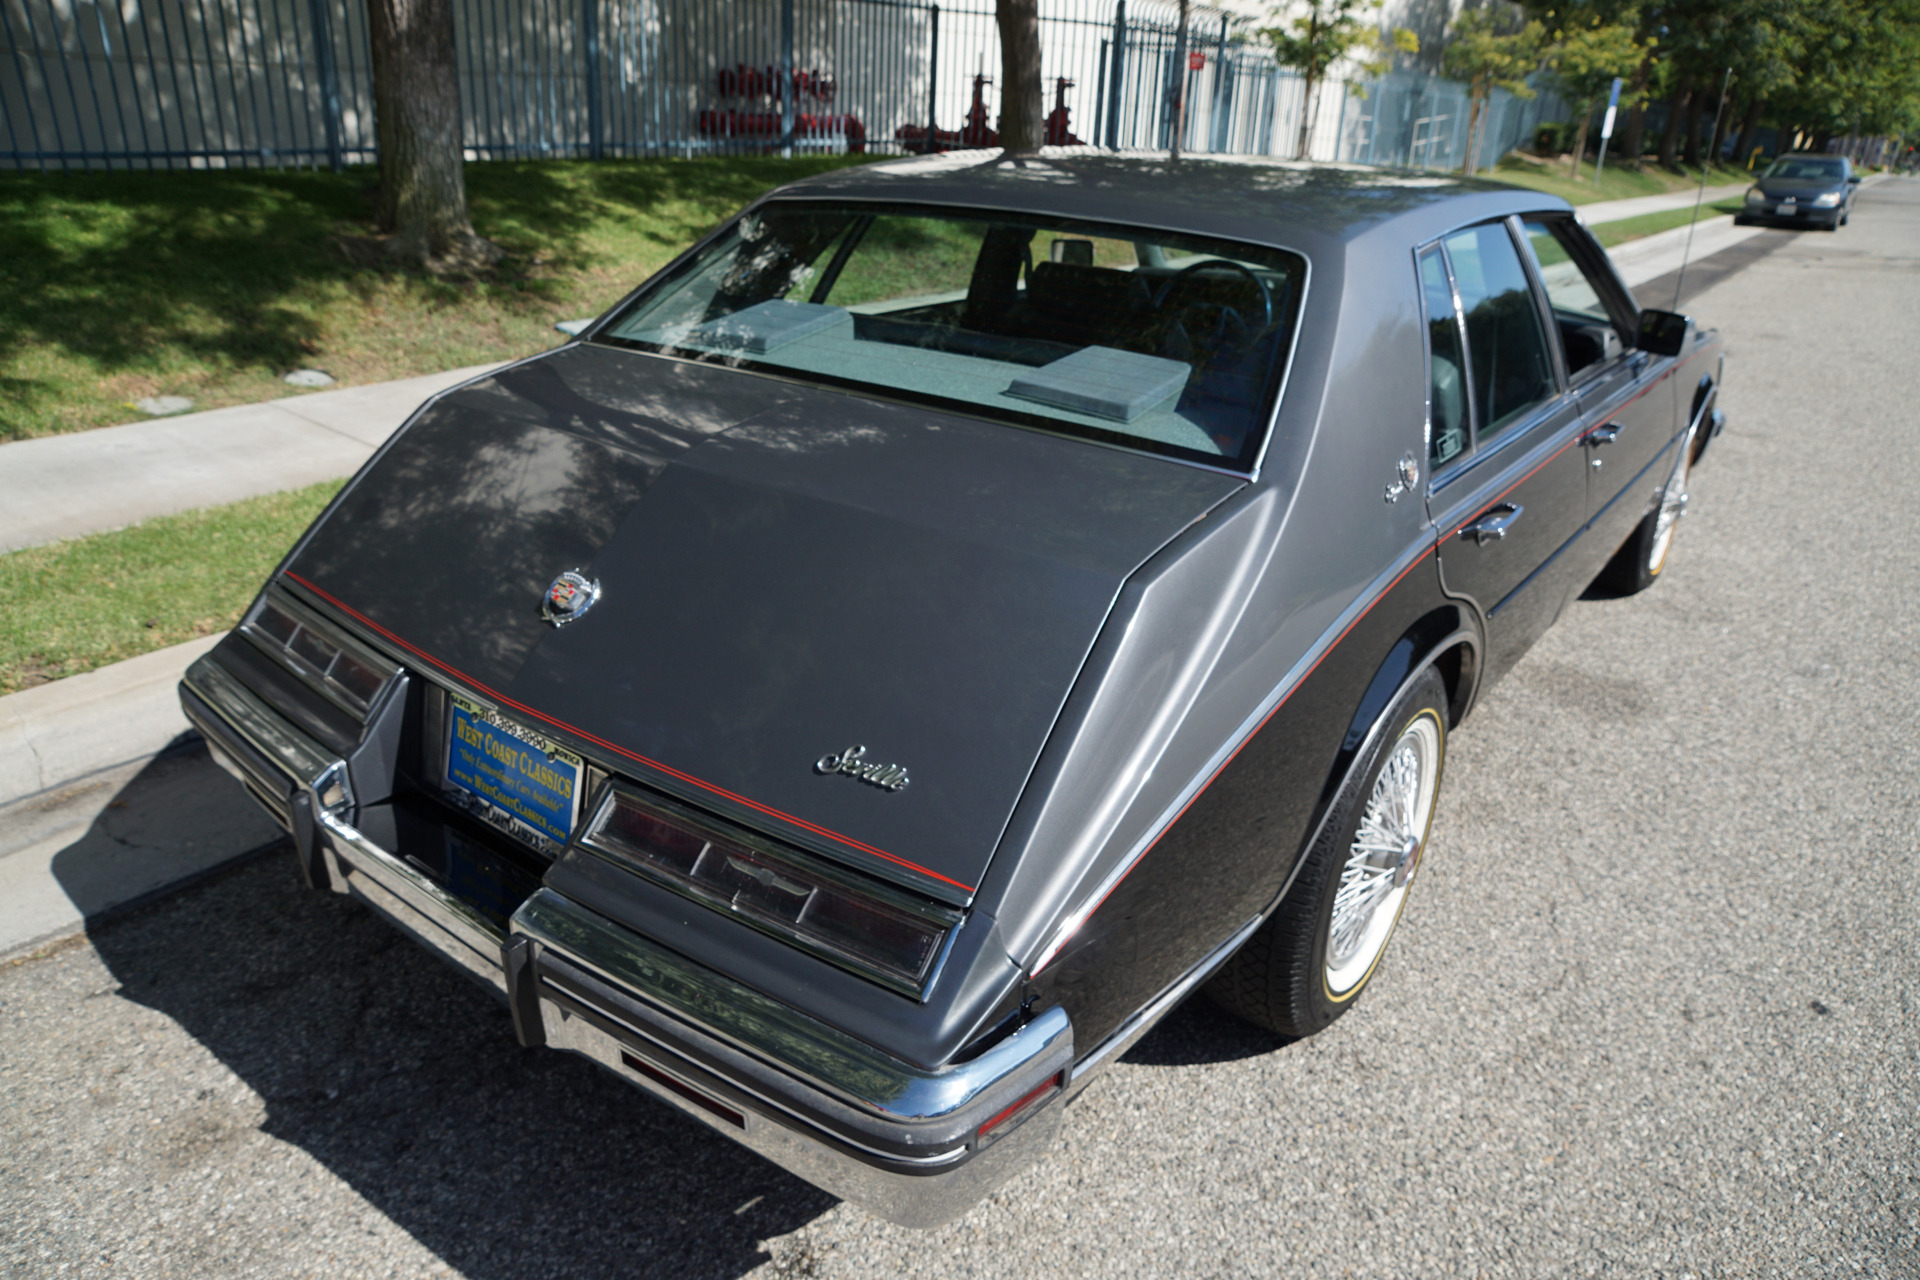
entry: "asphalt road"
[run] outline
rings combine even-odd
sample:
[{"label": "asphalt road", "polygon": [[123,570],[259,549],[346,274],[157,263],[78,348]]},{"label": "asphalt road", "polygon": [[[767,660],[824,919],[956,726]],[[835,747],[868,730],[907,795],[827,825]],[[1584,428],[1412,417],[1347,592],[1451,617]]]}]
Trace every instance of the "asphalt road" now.
[{"label": "asphalt road", "polygon": [[1875,186],[1840,234],[1776,232],[1780,245],[1689,303],[1728,333],[1727,433],[1706,455],[1668,575],[1644,597],[1581,600],[1454,736],[1436,838],[1386,969],[1354,1013],[1315,1040],[1283,1046],[1196,1003],[1177,1012],[1074,1105],[1055,1153],[957,1224],[930,1235],[886,1227],[571,1059],[516,1049],[499,1006],[357,908],[296,890],[285,858],[257,860],[0,975],[0,1269],[8,1276],[712,1276],[1920,1276],[1920,548],[1911,478],[1920,340],[1920,180]]}]

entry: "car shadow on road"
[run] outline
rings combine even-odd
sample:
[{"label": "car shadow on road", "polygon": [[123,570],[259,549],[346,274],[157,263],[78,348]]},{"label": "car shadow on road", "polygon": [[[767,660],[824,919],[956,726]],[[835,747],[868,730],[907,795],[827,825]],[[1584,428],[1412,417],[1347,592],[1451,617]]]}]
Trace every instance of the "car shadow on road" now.
[{"label": "car shadow on road", "polygon": [[197,734],[183,734],[152,759],[114,768],[0,808],[0,856],[56,848],[46,866],[59,892],[89,925],[95,925],[155,897],[173,894],[232,861],[258,852],[283,837],[279,828],[215,765]]},{"label": "car shadow on road", "polygon": [[355,903],[300,887],[290,856],[276,852],[98,929],[91,941],[126,998],[165,1014],[264,1099],[267,1134],[299,1148],[462,1276],[507,1280],[530,1275],[733,1276],[767,1262],[760,1241],[795,1230],[833,1207],[836,1199],[641,1094],[580,1058],[518,1047],[503,1003]]},{"label": "car shadow on road", "polygon": [[1143,1066],[1189,1066],[1222,1063],[1267,1055],[1293,1044],[1297,1040],[1259,1029],[1213,1006],[1202,993],[1195,993],[1172,1011],[1120,1058],[1122,1062]]},{"label": "car shadow on road", "polygon": [[[255,857],[225,862],[208,854],[261,846],[264,819],[198,746],[151,763],[120,786],[86,831],[53,858],[53,873],[74,901],[92,901],[152,860],[199,858],[205,865],[188,893],[176,889],[91,924],[89,941],[118,984],[119,996],[165,1015],[242,1080],[265,1104],[264,1132],[300,1150],[462,1276],[497,1280],[532,1274],[737,1276],[768,1261],[762,1242],[798,1230],[837,1204],[832,1197],[574,1056],[517,1046],[503,1002],[352,900],[302,888],[284,838]],[[1201,1065],[1265,1055],[1291,1042],[1237,1020],[1197,996],[1175,1010],[1123,1057],[1139,1066]],[[338,1224],[305,1223],[322,1236]]]}]

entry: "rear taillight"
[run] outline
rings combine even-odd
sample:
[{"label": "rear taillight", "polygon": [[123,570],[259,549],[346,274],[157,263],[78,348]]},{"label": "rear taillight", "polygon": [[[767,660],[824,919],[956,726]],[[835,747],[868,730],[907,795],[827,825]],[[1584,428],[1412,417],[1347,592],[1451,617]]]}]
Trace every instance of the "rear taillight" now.
[{"label": "rear taillight", "polygon": [[240,629],[255,645],[282,663],[313,688],[363,721],[384,688],[400,672],[398,667],[375,654],[275,588],[268,589],[243,621]]},{"label": "rear taillight", "polygon": [[583,843],[675,890],[869,978],[916,997],[922,995],[947,938],[961,913],[877,884],[663,800],[615,787],[606,793],[583,838]]}]

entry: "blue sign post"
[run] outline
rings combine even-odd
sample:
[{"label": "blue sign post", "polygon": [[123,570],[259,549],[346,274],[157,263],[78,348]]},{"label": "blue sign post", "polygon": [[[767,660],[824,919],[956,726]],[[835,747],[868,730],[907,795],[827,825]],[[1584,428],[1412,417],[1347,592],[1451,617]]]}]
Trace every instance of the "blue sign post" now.
[{"label": "blue sign post", "polygon": [[1601,144],[1596,165],[1594,182],[1597,187],[1603,169],[1606,152],[1616,119],[1617,107],[1623,80],[1616,76],[1612,81],[1608,104],[1601,131]]}]

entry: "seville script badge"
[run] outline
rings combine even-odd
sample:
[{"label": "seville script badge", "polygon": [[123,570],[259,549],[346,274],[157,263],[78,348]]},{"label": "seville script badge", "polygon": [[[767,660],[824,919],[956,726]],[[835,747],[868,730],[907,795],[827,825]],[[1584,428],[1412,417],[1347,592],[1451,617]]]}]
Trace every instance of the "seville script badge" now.
[{"label": "seville script badge", "polygon": [[557,628],[562,627],[584,615],[599,600],[601,589],[598,580],[589,580],[575,569],[560,574],[547,589],[541,609],[542,617]]},{"label": "seville script badge", "polygon": [[904,790],[910,781],[906,767],[895,764],[869,763],[864,759],[867,747],[857,745],[848,747],[843,753],[823,755],[814,765],[815,771],[821,774],[844,774],[892,792]]}]

